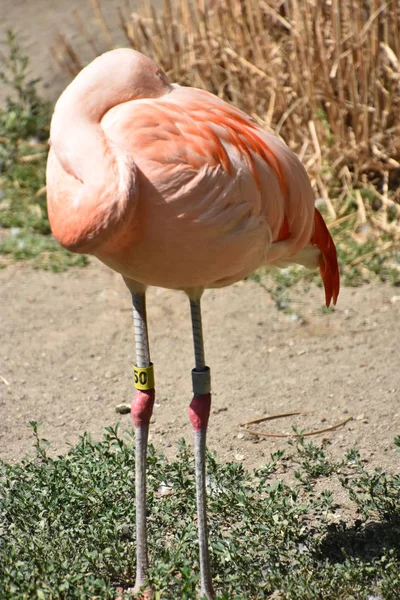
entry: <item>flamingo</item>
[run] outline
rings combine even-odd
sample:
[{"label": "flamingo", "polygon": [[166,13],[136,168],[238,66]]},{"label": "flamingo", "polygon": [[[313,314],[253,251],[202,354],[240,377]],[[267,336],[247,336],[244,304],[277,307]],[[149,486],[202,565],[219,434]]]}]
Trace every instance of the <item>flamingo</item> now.
[{"label": "flamingo", "polygon": [[148,555],[146,525],[146,462],[149,425],[155,398],[153,365],[150,358],[145,299],[146,287],[155,286],[184,291],[189,298],[194,342],[195,367],[192,371],[193,394],[189,414],[194,432],[194,444],[201,592],[208,600],[215,598],[211,576],[207,528],[205,462],[206,435],[211,403],[210,370],[205,361],[200,302],[204,289],[231,285],[262,266],[284,266],[295,262],[310,268],[319,267],[325,289],[326,304],[336,303],[339,291],[339,274],[335,246],[322,217],[315,207],[313,193],[306,171],[296,156],[282,141],[265,131],[243,112],[206,91],[170,83],[164,72],[151,59],[132,49],[116,49],[99,56],[79,73],[57,101],[51,123],[47,176],[48,213],[53,234],[62,246],[73,252],[91,254],[122,276],[132,296],[136,354],[134,370],[136,391],[131,409],[136,441],[136,477],[135,481],[137,538],[135,590],[143,590],[146,597],[152,594],[148,579]]}]

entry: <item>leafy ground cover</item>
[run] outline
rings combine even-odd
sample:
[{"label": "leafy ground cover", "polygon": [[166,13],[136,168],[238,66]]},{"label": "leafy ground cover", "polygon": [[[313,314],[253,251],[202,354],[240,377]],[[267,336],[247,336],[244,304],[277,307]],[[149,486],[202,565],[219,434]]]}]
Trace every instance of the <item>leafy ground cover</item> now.
[{"label": "leafy ground cover", "polygon": [[[317,599],[398,600],[400,593],[400,476],[365,470],[357,450],[351,450],[341,460],[331,461],[325,446],[307,442],[299,435],[288,448],[273,455],[263,467],[250,473],[237,463],[221,464],[212,454],[208,455],[208,490],[212,565],[219,599],[271,598],[292,600]],[[117,428],[107,427],[102,441],[93,442],[87,434],[65,455],[52,459],[47,454],[46,440],[41,439],[38,423],[32,422],[35,445],[35,454],[14,465],[0,463],[0,598],[22,599],[27,598],[114,598],[118,593],[129,599],[135,571],[134,443],[133,432],[122,438]],[[170,462],[150,447],[148,496],[151,567],[150,577],[157,599],[194,599],[198,585],[198,564],[193,455],[184,442],[180,442],[177,458]],[[340,481],[354,507],[356,518],[351,522],[340,519],[341,506],[337,504],[329,488],[333,477]],[[326,484],[320,492],[314,491],[317,480]],[[280,474],[290,472],[289,478]]]}]

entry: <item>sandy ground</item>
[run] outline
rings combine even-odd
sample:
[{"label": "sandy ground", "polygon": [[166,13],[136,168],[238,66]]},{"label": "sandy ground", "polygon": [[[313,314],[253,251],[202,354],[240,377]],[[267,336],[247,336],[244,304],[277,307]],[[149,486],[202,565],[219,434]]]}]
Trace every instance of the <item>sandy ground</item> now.
[{"label": "sandy ground", "polygon": [[[400,462],[392,441],[400,432],[400,379],[398,366],[400,299],[393,288],[380,285],[342,290],[337,310],[329,315],[322,312],[323,292],[315,287],[306,295],[293,291],[293,306],[303,317],[298,319],[279,311],[264,288],[251,280],[221,290],[205,292],[203,307],[207,362],[212,370],[213,400],[209,445],[223,460],[242,460],[248,468],[262,464],[273,450],[287,446],[286,440],[270,438],[259,440],[237,432],[239,423],[269,414],[298,410],[313,410],[316,414],[310,417],[295,417],[264,425],[271,432],[290,431],[293,424],[298,428],[319,428],[336,422],[349,415],[355,418],[346,425],[315,439],[329,439],[334,454],[340,455],[355,444],[371,465],[397,471]],[[55,453],[65,452],[85,430],[99,438],[104,427],[120,420],[123,428],[130,427],[130,416],[116,415],[115,405],[130,401],[133,395],[132,369],[134,346],[130,297],[120,277],[93,260],[89,268],[72,270],[62,275],[33,270],[17,264],[0,272],[1,331],[0,388],[0,457],[9,461],[19,460],[33,446],[28,420],[43,421],[42,435],[49,440]],[[169,455],[173,454],[180,436],[192,440],[187,408],[191,395],[192,344],[188,301],[182,293],[152,288],[147,296],[152,357],[156,371],[157,398],[151,432],[151,441]]]},{"label": "sandy ground", "polygon": [[[315,417],[290,419],[269,424],[268,431],[290,431],[292,426],[302,428],[327,426],[351,414],[355,418],[345,426],[325,435],[336,454],[357,444],[370,464],[397,471],[399,462],[392,439],[400,433],[399,315],[400,307],[399,290],[381,285],[343,290],[335,314],[322,314],[323,293],[315,287],[306,295],[298,294],[294,307],[303,315],[302,321],[278,311],[265,289],[253,282],[245,282],[224,290],[207,292],[204,299],[204,320],[207,357],[213,377],[213,408],[208,445],[223,459],[243,460],[247,467],[259,465],[276,449],[287,445],[285,440],[271,438],[260,441],[238,432],[238,423],[267,414],[308,409],[318,412]],[[56,275],[17,265],[0,271],[0,458],[18,461],[33,446],[28,420],[43,421],[42,435],[50,440],[54,453],[65,452],[86,429],[99,438],[105,426],[121,420],[123,427],[130,427],[130,416],[118,417],[114,405],[132,399],[133,331],[129,296],[120,278],[94,261],[89,268]],[[152,354],[156,369],[157,395],[151,437],[156,446],[172,454],[180,436],[192,439],[187,414],[191,386],[190,371],[193,365],[189,309],[185,295],[164,290],[151,290],[148,299]],[[61,31],[71,40],[83,60],[91,56],[86,43],[78,33],[74,12],[76,8],[102,51],[108,48],[89,0],[1,0],[0,39],[4,40],[6,29],[14,27],[23,50],[30,55],[32,77],[42,76],[42,93],[54,101],[68,80],[59,70],[49,50],[56,34]],[[115,44],[124,44],[116,10],[122,1],[108,0],[101,4]],[[4,99],[5,89],[0,91],[0,101]]]}]

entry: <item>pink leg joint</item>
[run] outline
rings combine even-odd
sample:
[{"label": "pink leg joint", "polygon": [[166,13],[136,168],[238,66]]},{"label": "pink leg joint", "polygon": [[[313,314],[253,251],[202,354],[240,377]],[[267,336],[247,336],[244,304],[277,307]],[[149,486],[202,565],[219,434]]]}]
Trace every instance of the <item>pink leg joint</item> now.
[{"label": "pink leg joint", "polygon": [[136,390],[136,393],[131,405],[131,413],[133,422],[136,427],[142,427],[148,425],[150,421],[152,415],[155,398],[155,389],[145,390],[147,391]]},{"label": "pink leg joint", "polygon": [[195,431],[199,431],[207,428],[210,413],[211,403],[211,393],[207,393],[209,394],[195,395],[189,407],[189,416],[193,427]]}]

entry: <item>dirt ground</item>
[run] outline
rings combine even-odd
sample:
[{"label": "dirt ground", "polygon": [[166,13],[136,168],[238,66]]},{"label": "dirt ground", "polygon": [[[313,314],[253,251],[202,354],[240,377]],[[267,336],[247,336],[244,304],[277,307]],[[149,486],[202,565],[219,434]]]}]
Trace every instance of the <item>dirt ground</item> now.
[{"label": "dirt ground", "polygon": [[[303,317],[298,319],[277,310],[270,296],[260,284],[248,280],[225,289],[205,292],[203,304],[206,356],[212,370],[213,404],[208,446],[223,460],[241,460],[248,468],[262,464],[271,452],[288,445],[285,439],[270,438],[259,440],[237,432],[239,423],[266,415],[296,410],[311,410],[317,413],[310,417],[293,417],[261,426],[271,432],[291,431],[291,427],[315,429],[335,423],[350,415],[354,417],[348,424],[322,436],[329,440],[334,454],[342,456],[345,450],[356,445],[370,465],[397,471],[399,460],[392,441],[400,432],[400,380],[398,363],[400,308],[400,297],[394,288],[382,285],[343,289],[335,313],[323,314],[323,291],[315,286],[307,295],[293,291],[293,306]],[[0,271],[1,334],[0,383],[0,458],[15,462],[32,449],[32,437],[28,422],[34,420],[43,422],[42,435],[50,441],[54,454],[63,453],[87,430],[99,439],[105,426],[121,421],[122,428],[131,427],[130,416],[116,415],[115,406],[133,397],[132,366],[134,359],[133,329],[129,295],[120,277],[93,259],[89,267],[57,275],[16,265]],[[190,369],[194,366],[188,301],[182,293],[152,288],[148,295],[148,312],[152,358],[155,365],[157,397],[151,431],[151,442],[171,456],[175,451],[177,440],[183,436],[190,442],[192,437],[187,410],[191,395]]]},{"label": "dirt ground", "polygon": [[[335,313],[322,314],[323,292],[315,287],[306,296],[298,294],[293,305],[304,319],[297,319],[278,311],[264,288],[251,281],[222,290],[206,292],[203,304],[206,350],[213,380],[213,407],[208,445],[221,459],[242,460],[248,468],[263,463],[275,449],[287,446],[286,440],[274,438],[259,440],[238,432],[239,423],[268,414],[307,409],[318,413],[312,417],[296,417],[267,424],[268,431],[290,431],[293,425],[300,429],[324,427],[351,415],[355,418],[343,427],[325,435],[337,455],[356,444],[371,465],[397,471],[399,462],[392,440],[400,433],[400,395],[399,353],[400,291],[383,285],[343,290]],[[130,401],[133,394],[132,371],[134,348],[130,299],[120,277],[93,261],[88,269],[73,269],[62,275],[38,271],[17,264],[0,272],[0,458],[16,462],[32,449],[29,420],[43,421],[42,434],[51,442],[54,453],[65,452],[85,430],[100,438],[104,427],[120,420],[123,427],[130,427],[130,417],[115,414],[116,404]],[[175,452],[175,443],[182,435],[191,440],[187,409],[190,397],[193,356],[188,302],[183,294],[153,288],[148,297],[151,349],[156,371],[157,398],[150,440],[170,455]],[[83,59],[90,56],[87,44],[78,33],[73,9],[77,9],[102,50],[108,49],[89,0],[3,0],[1,6],[0,39],[4,41],[6,29],[14,27],[23,50],[30,56],[32,77],[42,76],[42,92],[54,101],[68,79],[59,71],[49,49],[57,32],[67,35]],[[115,44],[123,44],[116,8],[123,3],[118,0],[101,3]]]}]

